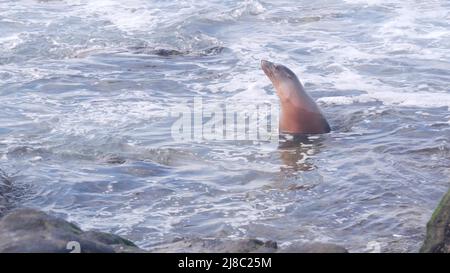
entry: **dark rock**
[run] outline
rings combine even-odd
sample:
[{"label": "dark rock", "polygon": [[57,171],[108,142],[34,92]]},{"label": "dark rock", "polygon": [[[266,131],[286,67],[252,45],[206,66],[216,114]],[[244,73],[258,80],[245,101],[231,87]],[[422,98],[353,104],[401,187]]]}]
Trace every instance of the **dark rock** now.
[{"label": "dark rock", "polygon": [[169,243],[162,244],[152,248],[151,252],[164,253],[207,253],[211,252],[218,253],[294,253],[347,253],[346,249],[338,245],[323,243],[317,243],[299,244],[295,243],[285,248],[279,248],[275,241],[263,241],[255,239],[224,240],[218,239],[203,239],[197,238],[193,239],[181,238]]},{"label": "dark rock", "polygon": [[432,253],[450,253],[450,191],[449,190],[445,196],[442,199],[438,206],[435,210],[431,218],[427,224],[427,229],[426,238],[424,243],[419,252]]},{"label": "dark rock", "polygon": [[199,50],[180,50],[168,48],[158,48],[150,47],[146,45],[140,46],[128,47],[128,49],[135,54],[146,54],[155,55],[163,57],[184,56],[205,56],[216,55],[220,54],[226,50],[226,48],[221,46],[215,46]]},{"label": "dark rock", "polygon": [[107,154],[99,159],[100,162],[103,162],[107,164],[118,164],[116,165],[124,164],[126,161],[126,159],[122,157],[110,154]]},{"label": "dark rock", "polygon": [[327,243],[322,243],[317,242],[313,243],[299,244],[295,243],[287,247],[280,250],[279,252],[284,253],[348,253],[347,249],[341,246],[333,244]]},{"label": "dark rock", "polygon": [[[116,235],[95,231],[84,231],[74,224],[34,209],[18,209],[11,212],[0,219],[0,252],[39,252],[66,253],[70,252],[101,253],[125,252],[127,253],[148,252],[137,247],[133,242]],[[280,249],[276,241],[264,241],[256,239],[239,239],[235,240],[225,239],[178,238],[172,242],[154,246],[150,252],[163,253],[208,253],[212,252],[221,253],[284,253],[288,252],[303,253],[346,253],[347,249],[333,244],[319,243],[295,243]]]},{"label": "dark rock", "polygon": [[0,170],[0,217],[4,214],[9,206],[8,197],[9,193],[11,192],[12,186],[11,180],[9,178],[4,172]]},{"label": "dark rock", "polygon": [[78,226],[66,221],[33,209],[17,209],[4,216],[0,221],[0,252],[40,252],[67,253],[73,251],[77,251],[79,245],[79,252],[90,253],[99,252],[103,253],[122,252],[138,252],[142,251],[131,242],[118,236],[105,233],[92,231],[86,232],[82,231]]},{"label": "dark rock", "polygon": [[204,50],[203,51],[201,55],[217,55],[223,52],[226,48],[221,46],[213,46],[215,47],[211,47]]},{"label": "dark rock", "polygon": [[83,237],[91,241],[96,241],[113,247],[114,251],[120,253],[136,253],[147,252],[139,248],[132,242],[117,235],[96,231],[86,231]]},{"label": "dark rock", "polygon": [[172,49],[164,49],[160,48],[162,49],[156,49],[150,52],[152,53],[152,54],[165,57],[174,56],[185,55],[187,54],[180,51]]},{"label": "dark rock", "polygon": [[184,239],[178,239],[173,242],[159,245],[152,248],[151,252],[162,253],[206,253],[210,252],[221,253],[247,253],[276,252],[277,246],[275,242],[271,241],[265,242],[255,239],[224,240],[216,239],[199,239],[201,238],[188,239],[182,238]]}]

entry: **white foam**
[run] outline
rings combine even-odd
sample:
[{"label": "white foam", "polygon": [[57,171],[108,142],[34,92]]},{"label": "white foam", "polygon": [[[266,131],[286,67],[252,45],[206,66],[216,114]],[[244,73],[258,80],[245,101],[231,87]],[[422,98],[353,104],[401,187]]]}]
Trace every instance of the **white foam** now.
[{"label": "white foam", "polygon": [[158,14],[160,10],[150,6],[151,3],[139,0],[130,0],[125,2],[113,0],[97,0],[87,1],[79,0],[81,1],[68,2],[72,4],[75,3],[79,5],[78,12],[82,16],[83,14],[93,18],[97,17],[112,22],[115,26],[124,31],[151,30],[158,20]]},{"label": "white foam", "polygon": [[373,100],[373,99],[366,95],[367,96],[337,96],[323,97],[318,99],[317,102],[322,103],[320,104],[337,105],[349,105],[355,103],[363,103],[368,102]]},{"label": "white foam", "polygon": [[437,25],[436,22],[448,22],[448,10],[442,6],[442,1],[422,3],[407,1],[402,1],[399,8],[395,10],[397,14],[382,24],[373,35],[375,37],[383,41],[382,47],[388,52],[402,52],[410,54],[416,54],[413,56],[417,58],[436,59],[445,58],[449,55],[445,43],[443,48],[441,42],[450,36],[450,29],[441,25]]},{"label": "white foam", "polygon": [[258,1],[254,0],[245,0],[244,2],[240,4],[237,8],[233,9],[231,13],[230,13],[232,17],[237,18],[238,18],[244,15],[258,15],[264,13],[266,10],[264,6]]},{"label": "white foam", "polygon": [[13,49],[24,42],[25,41],[21,38],[19,33],[18,33],[3,37],[0,37],[0,48],[2,48],[4,50],[11,50]]},{"label": "white foam", "polygon": [[450,94],[442,93],[415,92],[417,93],[408,92],[410,93],[402,92],[381,91],[379,92],[364,95],[350,96],[341,96],[323,97],[317,100],[321,103],[332,105],[346,105],[356,103],[365,103],[373,101],[377,101],[381,102],[385,105],[393,105],[409,107],[412,106],[418,106],[427,108],[442,107],[446,107],[450,108]]},{"label": "white foam", "polygon": [[351,4],[355,4],[372,5],[379,5],[384,3],[387,1],[381,0],[344,0],[344,2]]},{"label": "white foam", "polygon": [[419,86],[417,91],[411,91],[410,87],[394,87],[382,82],[378,79],[370,76],[364,76],[348,68],[341,66],[342,71],[329,76],[326,80],[333,83],[333,89],[342,90],[343,93],[348,90],[358,90],[367,94],[344,96],[326,96],[318,99],[318,102],[326,104],[346,105],[354,103],[365,103],[375,101],[381,102],[385,105],[412,106],[427,107],[450,107],[450,94],[439,92],[428,92],[420,91]]}]

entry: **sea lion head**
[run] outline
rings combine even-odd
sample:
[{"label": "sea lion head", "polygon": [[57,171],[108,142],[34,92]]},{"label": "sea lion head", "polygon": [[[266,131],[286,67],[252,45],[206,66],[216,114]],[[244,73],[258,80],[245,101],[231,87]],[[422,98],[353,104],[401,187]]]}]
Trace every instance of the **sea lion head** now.
[{"label": "sea lion head", "polygon": [[297,77],[294,72],[285,66],[281,64],[277,64],[266,60],[261,60],[261,67],[264,72],[271,81],[276,90],[278,95],[282,100],[290,97],[289,90],[296,90],[300,83]]},{"label": "sea lion head", "polygon": [[279,128],[280,132],[296,135],[297,134],[317,134],[330,132],[330,127],[318,106],[315,102],[305,91],[302,84],[298,79],[294,72],[285,66],[280,64],[276,64],[266,60],[261,60],[261,67],[264,72],[271,81],[280,100],[280,108],[281,112],[280,117]]}]

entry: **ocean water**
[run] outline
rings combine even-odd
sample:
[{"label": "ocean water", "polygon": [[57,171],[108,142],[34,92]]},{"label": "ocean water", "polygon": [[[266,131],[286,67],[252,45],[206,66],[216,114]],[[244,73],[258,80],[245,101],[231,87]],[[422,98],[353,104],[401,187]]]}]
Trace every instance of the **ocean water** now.
[{"label": "ocean water", "polygon": [[[298,241],[316,241],[336,243],[356,252],[369,252],[375,244],[383,252],[416,252],[423,241],[426,222],[450,184],[450,2],[446,0],[415,1],[411,0],[262,1],[146,1],[142,0],[18,1],[0,1],[0,169],[7,174],[15,187],[12,207],[35,207],[79,224],[84,229],[96,229],[121,235],[146,248],[181,237],[220,238],[256,238],[276,241],[282,246]],[[278,105],[278,99],[270,82],[259,67],[261,58],[282,63],[296,72],[309,94],[318,102],[334,130],[309,142],[282,147],[272,140],[245,141],[197,139],[190,141],[175,139],[171,129],[177,118],[169,114],[170,109],[181,109],[200,96],[204,106],[224,105],[237,113],[257,104]]]}]

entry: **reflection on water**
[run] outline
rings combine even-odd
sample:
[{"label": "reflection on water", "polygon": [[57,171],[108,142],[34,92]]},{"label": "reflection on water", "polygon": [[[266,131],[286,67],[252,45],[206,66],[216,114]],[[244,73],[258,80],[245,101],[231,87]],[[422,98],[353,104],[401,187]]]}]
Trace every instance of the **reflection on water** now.
[{"label": "reflection on water", "polygon": [[280,137],[280,142],[278,148],[283,165],[282,167],[282,171],[286,171],[288,173],[293,173],[301,171],[307,171],[315,169],[317,167],[308,158],[312,157],[321,151],[320,149],[323,145],[322,140],[322,136],[317,136],[312,137],[303,135],[297,135],[293,136],[285,135]]}]

